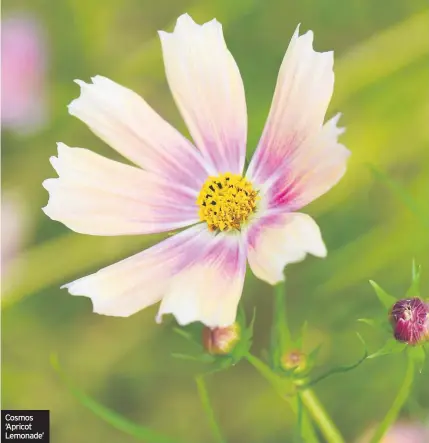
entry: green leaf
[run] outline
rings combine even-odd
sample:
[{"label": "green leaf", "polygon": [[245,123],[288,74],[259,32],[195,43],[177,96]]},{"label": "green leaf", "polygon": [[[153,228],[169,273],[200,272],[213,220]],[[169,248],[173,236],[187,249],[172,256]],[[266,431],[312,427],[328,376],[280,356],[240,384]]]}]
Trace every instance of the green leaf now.
[{"label": "green leaf", "polygon": [[196,355],[185,354],[177,353],[173,353],[170,355],[174,358],[184,360],[196,361],[204,363],[211,363],[215,361],[215,358],[211,355],[204,353]]},{"label": "green leaf", "polygon": [[288,396],[291,396],[297,391],[291,378],[284,378],[280,376],[276,373],[265,363],[261,360],[255,356],[249,353],[246,357],[248,361],[272,386],[275,390],[283,399]]},{"label": "green leaf", "polygon": [[420,297],[420,291],[421,269],[421,265],[416,265],[415,261],[413,259],[412,270],[412,281],[411,285],[406,294],[406,298]]},{"label": "green leaf", "polygon": [[81,404],[93,412],[94,414],[114,427],[140,440],[152,443],[178,443],[179,440],[171,438],[149,428],[133,423],[110,409],[100,404],[75,386],[61,368],[56,355],[52,354],[50,359],[51,365],[58,374],[69,390],[77,399]]},{"label": "green leaf", "polygon": [[347,372],[356,368],[365,361],[368,357],[368,352],[366,344],[362,337],[359,333],[356,333],[358,338],[362,343],[364,347],[364,352],[361,358],[356,362],[352,364],[348,365],[344,365],[332,368],[327,372],[310,381],[301,387],[305,389],[318,383],[334,374],[343,373]]},{"label": "green leaf", "polygon": [[421,269],[421,265],[416,265],[415,259],[413,259],[412,266],[412,281],[415,281],[416,279],[420,280]]},{"label": "green leaf", "polygon": [[253,309],[252,318],[248,327],[246,324],[246,319],[245,312],[241,304],[237,316],[237,322],[240,328],[240,339],[231,352],[232,361],[231,364],[234,365],[244,358],[245,358],[249,351],[252,345],[253,337],[253,332],[254,324],[256,316],[256,309]]},{"label": "green leaf", "polygon": [[372,354],[366,358],[371,359],[379,357],[385,355],[399,353],[403,351],[407,346],[407,344],[401,343],[397,341],[394,339],[389,339],[379,350]]},{"label": "green leaf", "polygon": [[378,329],[388,333],[391,333],[392,329],[392,327],[389,321],[388,320],[387,316],[383,316],[382,318],[365,318],[357,319],[358,322],[364,323],[376,329]]},{"label": "green leaf", "polygon": [[207,375],[222,371],[236,364],[237,362],[230,356],[217,356],[212,363],[210,370],[206,371],[204,375]]},{"label": "green leaf", "polygon": [[199,375],[195,379],[197,386],[200,399],[209,421],[213,436],[215,441],[219,443],[227,443],[223,436],[220,428],[218,424],[215,416],[214,411],[211,405],[207,388],[204,379],[204,375]]},{"label": "green leaf", "polygon": [[396,302],[396,298],[389,294],[385,291],[375,282],[371,280],[369,282],[374,289],[379,300],[382,304],[389,311]]},{"label": "green leaf", "polygon": [[378,320],[370,318],[361,318],[356,320],[359,322],[361,322],[366,324],[375,328],[379,327],[380,321],[381,320]]},{"label": "green leaf", "polygon": [[408,351],[410,358],[412,358],[414,362],[414,364],[419,373],[422,373],[426,357],[426,352],[422,345],[418,346],[409,347]]},{"label": "green leaf", "polygon": [[306,336],[308,328],[308,321],[305,321],[302,326],[301,329],[299,336],[295,339],[293,343],[293,347],[301,350],[303,349],[303,345],[304,337]]}]

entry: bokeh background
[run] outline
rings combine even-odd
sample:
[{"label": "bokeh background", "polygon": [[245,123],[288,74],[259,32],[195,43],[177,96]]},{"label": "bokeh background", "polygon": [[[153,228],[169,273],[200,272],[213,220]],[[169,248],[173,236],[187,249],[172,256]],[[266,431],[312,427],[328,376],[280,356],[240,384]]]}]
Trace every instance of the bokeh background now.
[{"label": "bokeh background", "polygon": [[[70,297],[59,285],[87,274],[153,244],[164,236],[103,238],[76,234],[41,213],[48,196],[40,183],[55,175],[48,158],[56,153],[56,141],[87,148],[114,158],[119,158],[76,119],[68,115],[66,105],[80,93],[72,80],[102,74],[139,92],[164,117],[186,133],[166,84],[157,29],[171,30],[177,16],[187,11],[200,24],[215,17],[223,23],[227,42],[241,70],[247,94],[249,121],[249,153],[255,148],[268,111],[280,63],[297,23],[302,23],[301,30],[314,30],[316,50],[336,50],[336,87],[328,116],[340,110],[347,130],[342,140],[352,152],[347,175],[333,190],[306,208],[320,225],[330,253],[325,260],[310,258],[286,269],[290,324],[294,332],[308,319],[307,348],[323,344],[319,362],[322,369],[355,361],[363,353],[354,331],[362,332],[372,351],[386,338],[355,319],[382,314],[368,280],[373,279],[397,297],[404,293],[410,280],[412,258],[423,265],[422,292],[429,296],[429,238],[427,225],[429,193],[429,61],[429,10],[426,1],[317,0],[231,0],[204,1],[166,0],[3,0],[2,23],[2,407],[13,409],[51,409],[52,442],[131,442],[135,439],[115,429],[86,410],[70,393],[49,365],[49,353],[56,352],[65,370],[77,384],[96,399],[134,421],[177,436],[188,442],[211,442],[208,424],[199,402],[193,377],[200,368],[193,364],[171,358],[171,352],[188,352],[191,346],[172,331],[173,320],[155,325],[156,306],[125,319],[94,315],[89,299]],[[217,415],[229,442],[242,443],[291,441],[294,419],[289,408],[244,361],[234,368],[210,378],[208,386]],[[350,443],[383,417],[403,379],[404,362],[401,354],[368,361],[352,372],[327,379],[316,387],[316,391]],[[243,302],[249,313],[256,306],[255,353],[267,345],[272,307],[272,288],[248,274]],[[429,381],[426,368],[404,410],[402,420],[415,422],[429,414]],[[369,164],[388,175],[399,186],[396,190],[372,173]]]}]

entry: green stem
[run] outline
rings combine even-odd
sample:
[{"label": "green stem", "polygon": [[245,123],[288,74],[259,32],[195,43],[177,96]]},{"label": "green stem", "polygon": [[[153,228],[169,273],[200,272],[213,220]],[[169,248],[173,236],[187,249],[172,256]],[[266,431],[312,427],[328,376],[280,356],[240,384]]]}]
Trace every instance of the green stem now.
[{"label": "green stem", "polygon": [[209,422],[214,438],[217,443],[226,443],[226,441],[223,437],[219,426],[216,420],[213,409],[211,405],[206,385],[203,377],[204,376],[200,375],[195,378],[197,386],[200,399],[204,409],[207,415]]},{"label": "green stem", "polygon": [[306,389],[301,392],[301,399],[308,412],[313,419],[317,424],[325,438],[327,442],[332,443],[344,443],[344,440],[334,423],[326,411],[314,392],[310,389]]},{"label": "green stem", "polygon": [[390,409],[382,421],[377,428],[371,440],[371,443],[376,443],[380,442],[382,438],[385,434],[389,428],[395,421],[408,397],[412,384],[414,376],[414,362],[412,356],[407,352],[407,364],[405,376],[404,376],[402,385]]},{"label": "green stem", "polygon": [[291,334],[288,326],[287,325],[287,318],[286,314],[287,310],[286,305],[285,287],[285,283],[284,282],[277,284],[274,288],[273,324],[272,333],[272,342],[277,344],[278,347],[283,351],[287,348],[291,346],[292,342]]},{"label": "green stem", "polygon": [[[299,409],[296,401],[295,388],[293,382],[289,379],[284,378],[275,373],[268,365],[257,357],[249,353],[246,357],[248,361],[272,386],[281,398],[289,404],[294,414],[299,415]],[[307,414],[302,411],[302,432],[306,442],[311,443],[317,443],[318,441],[311,422]]]},{"label": "green stem", "polygon": [[[280,354],[284,352],[292,346],[292,339],[290,330],[287,324],[286,310],[285,282],[282,282],[274,287],[274,305],[272,335],[272,354],[278,359]],[[344,443],[344,440],[330,417],[315,394],[311,389],[303,389],[300,393],[302,402],[309,415],[318,426],[328,443]],[[292,380],[288,380],[292,387],[289,391],[299,387]],[[279,383],[273,383],[272,376],[270,382],[275,386]],[[285,377],[280,377],[283,381]],[[273,363],[277,365],[278,361]]]}]

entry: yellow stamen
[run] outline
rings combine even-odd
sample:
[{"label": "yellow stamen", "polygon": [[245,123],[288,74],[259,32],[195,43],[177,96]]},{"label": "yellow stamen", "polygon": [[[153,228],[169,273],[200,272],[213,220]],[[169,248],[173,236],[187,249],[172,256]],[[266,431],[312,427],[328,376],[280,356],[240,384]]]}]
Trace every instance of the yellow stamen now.
[{"label": "yellow stamen", "polygon": [[207,222],[209,229],[213,231],[218,230],[222,231],[239,230],[242,224],[247,221],[250,215],[256,211],[256,203],[259,198],[257,191],[254,190],[251,183],[239,174],[224,173],[216,177],[209,177],[203,186],[197,199],[197,204],[200,206],[199,213],[200,220]]}]

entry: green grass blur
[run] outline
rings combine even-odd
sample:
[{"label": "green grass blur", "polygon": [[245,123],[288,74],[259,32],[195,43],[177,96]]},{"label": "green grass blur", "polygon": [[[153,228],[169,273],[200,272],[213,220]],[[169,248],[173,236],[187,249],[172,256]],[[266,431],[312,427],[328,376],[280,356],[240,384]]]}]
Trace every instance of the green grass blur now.
[{"label": "green grass blur", "polygon": [[[69,392],[49,365],[49,353],[56,352],[66,372],[88,393],[128,418],[191,442],[211,442],[210,430],[200,404],[193,378],[199,367],[171,358],[171,352],[187,352],[190,346],[172,332],[172,319],[159,326],[154,321],[156,306],[125,319],[94,315],[89,299],[72,297],[58,286],[128,256],[159,240],[163,236],[98,238],[72,233],[64,226],[47,218],[41,210],[48,198],[41,184],[44,179],[55,175],[48,158],[55,154],[57,141],[94,150],[115,159],[117,154],[92,135],[85,125],[67,114],[66,105],[79,94],[73,79],[102,74],[137,91],[170,122],[186,133],[166,84],[157,29],[171,29],[177,16],[188,11],[198,23],[216,18],[224,24],[225,39],[238,64],[245,84],[249,118],[249,152],[255,148],[267,115],[280,63],[296,25],[315,31],[316,50],[335,50],[336,87],[328,115],[343,112],[341,123],[348,129],[342,140],[352,152],[348,172],[338,186],[305,209],[321,227],[329,252],[325,260],[311,258],[287,268],[289,314],[292,330],[297,331],[306,319],[309,323],[308,347],[322,343],[321,367],[354,362],[363,351],[354,331],[361,332],[373,350],[382,344],[383,336],[355,319],[378,315],[381,309],[367,280],[372,279],[399,297],[410,283],[412,258],[423,265],[422,295],[429,296],[429,248],[428,219],[429,176],[428,89],[429,67],[429,10],[425,1],[318,0],[221,0],[217,1],[151,0],[4,0],[3,15],[15,11],[31,11],[41,20],[49,39],[48,89],[52,118],[46,129],[28,138],[6,132],[2,133],[2,188],[17,193],[25,202],[29,224],[25,247],[12,266],[13,281],[1,283],[7,289],[2,310],[2,407],[12,409],[51,409],[52,443],[131,442],[135,439],[116,430],[87,411]],[[245,362],[210,379],[208,386],[218,419],[230,443],[270,443],[291,441],[294,419],[290,409]],[[353,442],[365,429],[382,419],[401,383],[405,364],[401,354],[365,362],[357,370],[322,381],[315,389],[349,442]],[[257,309],[255,352],[267,345],[271,318],[272,289],[248,273],[243,300],[247,310]],[[426,370],[416,381],[414,392],[403,413],[405,418],[429,413],[429,381]],[[403,195],[372,174],[369,164],[388,175],[413,199],[417,213]]]}]

